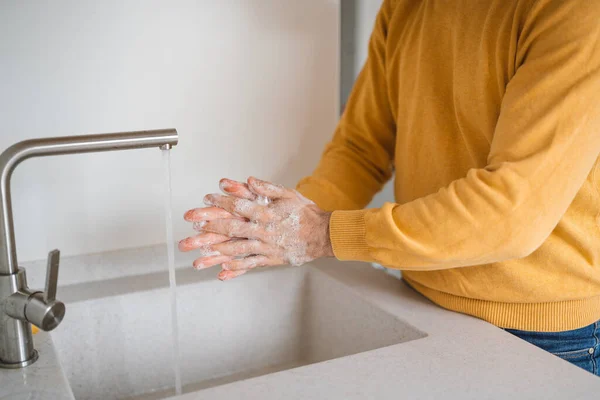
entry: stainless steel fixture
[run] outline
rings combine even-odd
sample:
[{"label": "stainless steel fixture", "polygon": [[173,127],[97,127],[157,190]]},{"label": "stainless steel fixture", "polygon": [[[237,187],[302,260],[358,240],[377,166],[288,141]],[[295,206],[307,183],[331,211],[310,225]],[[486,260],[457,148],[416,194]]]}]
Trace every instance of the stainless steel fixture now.
[{"label": "stainless steel fixture", "polygon": [[59,250],[54,250],[49,253],[46,281],[46,287],[43,292],[29,289],[27,285],[25,270],[18,267],[11,202],[10,183],[12,173],[18,164],[28,158],[79,153],[111,151],[155,147],[167,150],[178,144],[178,135],[175,129],[158,130],[34,139],[17,143],[4,151],[0,156],[0,199],[1,203],[0,218],[0,368],[19,368],[32,364],[39,357],[33,346],[31,323],[46,331],[54,329],[61,322],[65,312],[65,305],[55,299],[59,264]]}]

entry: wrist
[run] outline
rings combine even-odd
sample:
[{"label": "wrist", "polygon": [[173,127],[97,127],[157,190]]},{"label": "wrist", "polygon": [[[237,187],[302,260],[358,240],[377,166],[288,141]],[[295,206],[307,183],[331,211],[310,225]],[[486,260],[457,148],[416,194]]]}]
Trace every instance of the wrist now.
[{"label": "wrist", "polygon": [[325,212],[323,217],[325,221],[323,253],[323,257],[335,257],[330,236],[330,224],[331,220],[332,212]]}]

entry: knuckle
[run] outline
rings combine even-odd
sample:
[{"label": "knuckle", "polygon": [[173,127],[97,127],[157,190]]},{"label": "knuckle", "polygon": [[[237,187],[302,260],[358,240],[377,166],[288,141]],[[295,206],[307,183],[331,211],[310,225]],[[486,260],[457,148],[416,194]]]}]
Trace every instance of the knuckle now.
[{"label": "knuckle", "polygon": [[270,207],[263,211],[263,222],[279,222],[281,219],[281,212]]},{"label": "knuckle", "polygon": [[235,271],[242,270],[243,268],[244,270],[243,265],[240,261],[231,261],[233,262],[229,263],[229,269]]},{"label": "knuckle", "polygon": [[252,206],[252,202],[248,200],[244,199],[236,199],[238,200],[233,200],[232,204],[235,211],[241,214],[247,214],[250,210]]},{"label": "knuckle", "polygon": [[259,250],[261,246],[261,242],[257,240],[249,240],[248,245],[248,250],[251,251],[257,251]]},{"label": "knuckle", "polygon": [[274,222],[270,221],[269,223],[268,221],[265,227],[265,231],[269,233],[272,233],[276,231],[276,225]]},{"label": "knuckle", "polygon": [[235,252],[238,253],[245,253],[247,250],[247,246],[245,243],[241,242],[240,243],[236,243],[234,246],[235,248]]},{"label": "knuckle", "polygon": [[249,232],[254,233],[258,232],[260,228],[260,225],[256,222],[250,222],[249,227]]},{"label": "knuckle", "polygon": [[262,222],[262,223],[266,223],[270,221],[271,220],[273,216],[271,211],[268,209],[264,209],[259,211],[256,213],[256,220]]}]

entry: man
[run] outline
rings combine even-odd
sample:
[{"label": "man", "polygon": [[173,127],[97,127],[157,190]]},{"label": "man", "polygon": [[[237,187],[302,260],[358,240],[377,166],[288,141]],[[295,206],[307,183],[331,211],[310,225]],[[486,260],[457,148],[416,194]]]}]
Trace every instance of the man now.
[{"label": "man", "polygon": [[[338,259],[373,262],[402,270],[405,282],[442,307],[484,319],[597,374],[600,360],[600,165],[600,1],[591,0],[420,0],[386,0],[379,13],[370,42],[368,60],[356,83],[342,119],[314,174],[298,183],[298,192],[252,178],[245,184],[227,180],[220,182],[225,195],[208,195],[205,200],[210,207],[189,211],[184,218],[195,223],[201,235],[181,241],[181,250],[201,249],[204,254],[193,264],[200,269],[222,263],[221,280],[234,278],[255,267],[304,262],[335,255]],[[395,171],[395,202],[371,210],[362,210]]]}]

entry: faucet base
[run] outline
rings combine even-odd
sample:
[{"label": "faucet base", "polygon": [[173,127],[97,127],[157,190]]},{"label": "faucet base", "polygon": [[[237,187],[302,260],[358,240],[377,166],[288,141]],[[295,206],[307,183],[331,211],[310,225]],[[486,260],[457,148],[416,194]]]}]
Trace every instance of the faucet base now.
[{"label": "faucet base", "polygon": [[27,282],[24,269],[19,268],[17,273],[10,275],[0,275],[0,294],[8,296],[0,299],[0,367],[5,368],[20,368],[31,364],[37,360],[37,355],[34,349],[32,332],[30,324],[26,321],[25,310],[25,303],[17,300],[22,296],[26,300],[30,295],[25,293],[27,286]]},{"label": "faucet base", "polygon": [[11,369],[16,369],[25,367],[30,365],[37,361],[39,356],[37,351],[35,350],[34,349],[32,357],[28,360],[16,363],[5,363],[0,360],[0,368]]}]

